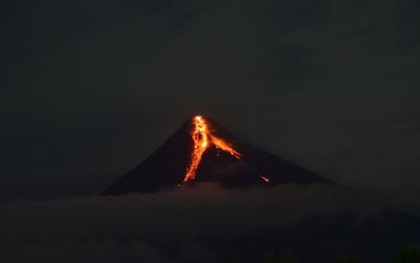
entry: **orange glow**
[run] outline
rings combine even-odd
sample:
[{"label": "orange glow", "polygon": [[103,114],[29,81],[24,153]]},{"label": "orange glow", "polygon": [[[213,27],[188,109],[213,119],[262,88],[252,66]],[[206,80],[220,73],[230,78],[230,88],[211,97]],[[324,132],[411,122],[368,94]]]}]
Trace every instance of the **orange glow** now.
[{"label": "orange glow", "polygon": [[268,183],[269,182],[271,181],[267,178],[263,176],[260,177],[264,180],[264,181]]},{"label": "orange glow", "polygon": [[191,162],[189,168],[188,168],[183,182],[187,182],[189,180],[195,179],[195,177],[197,170],[202,158],[202,156],[205,151],[209,146],[207,134],[208,134],[207,128],[202,117],[197,115],[194,119],[195,124],[195,128],[192,133],[192,137],[194,142],[194,149],[191,158]]},{"label": "orange glow", "polygon": [[[195,127],[191,134],[194,143],[194,147],[193,151],[191,155],[191,161],[189,166],[187,169],[185,177],[183,181],[184,183],[190,180],[195,179],[196,174],[203,155],[207,148],[212,144],[218,149],[227,152],[237,159],[242,161],[240,153],[233,149],[231,145],[223,140],[212,135],[206,125],[204,118],[201,116],[197,116],[193,118]],[[265,177],[261,176],[262,179],[268,183],[270,181]],[[218,157],[220,153],[218,151],[217,155]]]},{"label": "orange glow", "polygon": [[236,158],[236,159],[241,160],[241,154],[234,150],[232,147],[222,140],[211,135],[208,137],[210,137],[212,142],[217,148],[227,152],[229,153]]}]

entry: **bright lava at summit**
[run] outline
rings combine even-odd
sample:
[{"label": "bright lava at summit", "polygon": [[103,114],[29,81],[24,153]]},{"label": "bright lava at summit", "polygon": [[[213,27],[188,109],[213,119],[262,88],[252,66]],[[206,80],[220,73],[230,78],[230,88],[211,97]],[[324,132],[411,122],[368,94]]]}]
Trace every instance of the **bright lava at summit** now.
[{"label": "bright lava at summit", "polygon": [[[191,134],[194,143],[194,147],[193,151],[191,155],[191,161],[186,173],[185,177],[183,181],[184,183],[190,180],[195,179],[196,174],[203,155],[207,148],[212,144],[217,148],[226,152],[227,152],[240,161],[242,161],[242,155],[231,147],[228,143],[219,138],[212,135],[208,129],[204,119],[202,116],[197,116],[193,118],[195,127]],[[263,176],[260,177],[264,180],[267,184],[270,180]]]}]

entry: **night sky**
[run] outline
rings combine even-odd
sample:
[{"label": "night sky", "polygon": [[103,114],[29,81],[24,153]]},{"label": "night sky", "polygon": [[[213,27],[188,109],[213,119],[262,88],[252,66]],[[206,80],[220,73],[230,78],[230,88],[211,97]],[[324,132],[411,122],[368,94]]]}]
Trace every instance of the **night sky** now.
[{"label": "night sky", "polygon": [[420,3],[416,0],[258,0],[205,1],[182,0],[135,1],[131,0],[86,0],[43,1],[8,0],[0,2],[0,204],[20,199],[30,200],[97,193],[103,190],[153,152],[185,121],[198,113],[208,115],[248,142],[347,186],[375,191],[386,196],[399,207],[413,210],[419,204],[420,180],[420,103],[420,36],[418,32]]}]

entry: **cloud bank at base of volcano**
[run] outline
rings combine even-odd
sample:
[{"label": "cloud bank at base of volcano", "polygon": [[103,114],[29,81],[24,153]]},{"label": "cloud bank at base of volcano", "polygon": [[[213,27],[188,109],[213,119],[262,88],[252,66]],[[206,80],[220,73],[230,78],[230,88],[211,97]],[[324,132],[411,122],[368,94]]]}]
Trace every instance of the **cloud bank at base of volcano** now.
[{"label": "cloud bank at base of volcano", "polygon": [[215,246],[210,244],[221,241],[260,238],[291,229],[310,218],[320,218],[346,214],[356,214],[360,221],[373,216],[379,211],[376,201],[367,201],[355,193],[339,188],[321,185],[306,186],[286,185],[278,187],[228,190],[209,184],[203,184],[196,187],[153,194],[134,194],[122,196],[64,198],[48,201],[34,201],[11,203],[0,208],[0,258],[5,262],[58,262],[67,263],[79,262],[176,262],[216,262],[230,253],[224,248]]}]

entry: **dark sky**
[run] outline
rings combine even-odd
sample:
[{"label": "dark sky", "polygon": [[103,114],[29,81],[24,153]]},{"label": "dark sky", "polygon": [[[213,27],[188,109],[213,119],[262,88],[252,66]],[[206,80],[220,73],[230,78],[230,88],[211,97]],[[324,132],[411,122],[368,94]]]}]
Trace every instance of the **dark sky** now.
[{"label": "dark sky", "polygon": [[23,198],[39,198],[98,192],[104,189],[150,154],[188,118],[198,113],[209,115],[238,135],[251,143],[343,184],[372,189],[401,197],[402,206],[410,204],[420,191],[420,103],[420,36],[418,32],[420,3],[416,0],[243,0],[221,1],[167,0],[147,1],[87,0],[41,1],[7,0],[0,3],[0,202]]}]

